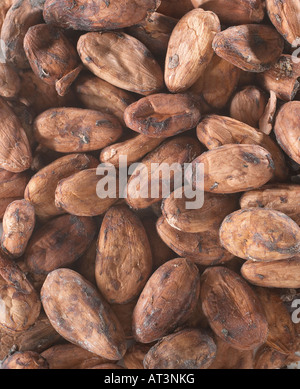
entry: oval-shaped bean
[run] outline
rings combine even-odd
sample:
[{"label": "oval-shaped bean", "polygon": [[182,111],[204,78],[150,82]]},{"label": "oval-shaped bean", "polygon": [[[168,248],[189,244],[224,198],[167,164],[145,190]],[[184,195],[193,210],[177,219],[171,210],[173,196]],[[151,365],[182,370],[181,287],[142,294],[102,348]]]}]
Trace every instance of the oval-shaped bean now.
[{"label": "oval-shaped bean", "polygon": [[37,141],[44,146],[52,150],[65,153],[82,152],[98,150],[113,143],[121,137],[123,130],[121,125],[117,118],[112,115],[97,111],[79,108],[72,108],[69,107],[65,108],[50,109],[40,114],[34,121],[34,130]]},{"label": "oval-shaped bean", "polygon": [[156,226],[159,235],[166,245],[172,249],[177,255],[188,258],[197,264],[200,265],[208,266],[220,264],[227,262],[233,258],[233,255],[227,250],[223,248],[220,242],[218,231],[218,228],[214,227],[200,233],[190,233],[182,231],[172,227],[165,218],[162,216],[158,218]]},{"label": "oval-shaped bean", "polygon": [[247,260],[270,261],[291,258],[300,252],[300,227],[289,217],[283,213],[275,210],[255,208],[247,208],[230,213],[224,220],[220,228],[220,240],[223,246],[234,255]]},{"label": "oval-shaped bean", "polygon": [[208,367],[213,361],[215,357],[217,349],[216,345],[211,337],[199,329],[187,329],[168,335],[160,340],[153,346],[151,348],[146,355],[143,362],[146,369],[207,369]]},{"label": "oval-shaped bean", "polygon": [[185,322],[196,305],[198,300],[200,287],[199,278],[200,280],[199,272],[196,265],[185,258],[175,258],[160,266],[151,276],[147,282],[138,300],[133,313],[133,335],[138,342],[146,343],[150,343],[160,338],[173,332],[179,324]]},{"label": "oval-shaped bean", "polygon": [[135,131],[151,137],[168,137],[176,135],[194,128],[198,123],[201,117],[200,108],[194,99],[189,94],[170,94],[161,93],[148,96],[138,100],[127,107],[124,112],[124,119],[127,126],[128,127]]},{"label": "oval-shaped bean", "polygon": [[32,235],[35,225],[35,213],[34,208],[27,200],[21,199],[23,200],[16,200],[9,204],[4,214],[2,224],[3,222],[3,233],[1,239],[1,245],[2,249],[12,257],[17,258],[22,256]]},{"label": "oval-shaped bean", "polygon": [[110,360],[121,360],[127,349],[123,328],[108,304],[98,292],[94,286],[87,281],[78,273],[70,269],[62,269],[57,269],[49,273],[45,281],[41,290],[41,298],[44,309],[51,323],[58,333],[68,341],[81,347],[91,352]]},{"label": "oval-shaped bean", "polygon": [[[222,194],[229,193],[236,193],[260,187],[268,182],[274,176],[274,163],[270,153],[264,148],[258,145],[244,144],[228,144],[208,151],[203,153],[192,162],[194,168],[198,164],[203,164],[204,174],[204,191],[209,192]],[[197,177],[191,172],[187,172],[187,178],[194,188],[202,188],[202,181],[197,182]]]},{"label": "oval-shaped bean", "polygon": [[124,206],[112,206],[105,214],[102,222],[98,240],[95,268],[95,274],[97,285],[101,293],[109,303],[124,304],[135,298],[140,294],[152,271],[152,256],[149,241],[145,230],[139,218],[128,207]]},{"label": "oval-shaped bean", "polygon": [[207,268],[201,276],[201,291],[202,309],[209,322],[210,326],[217,336],[235,348],[242,350],[252,350],[264,343],[266,341],[268,332],[268,325],[261,303],[251,288],[244,279],[235,272],[222,266]]},{"label": "oval-shaped bean", "polygon": [[249,260],[244,263],[241,268],[241,273],[248,282],[254,285],[271,288],[288,288],[295,289],[300,288],[300,257],[299,255],[292,258],[273,261],[253,261]]},{"label": "oval-shaped bean", "polygon": [[160,0],[134,0],[129,2],[125,0],[112,0],[95,2],[92,0],[77,0],[75,3],[71,0],[61,0],[58,2],[54,0],[46,0],[44,7],[44,18],[47,23],[53,24],[63,28],[71,28],[75,30],[93,31],[119,29],[136,24],[145,19],[148,15],[155,11],[160,4]]},{"label": "oval-shaped bean", "polygon": [[146,46],[135,38],[122,32],[107,32],[103,33],[95,32],[82,35],[78,40],[77,49],[83,63],[93,74],[119,88],[143,95],[148,95],[159,92],[164,88],[163,75],[162,70],[160,66]]},{"label": "oval-shaped bean", "polygon": [[59,182],[63,179],[83,170],[90,168],[96,168],[98,162],[96,158],[86,154],[71,154],[55,159],[53,162],[49,163],[44,167],[38,170],[38,172],[31,177],[25,189],[24,198],[34,206],[36,214],[40,219],[45,220],[49,219],[51,217],[57,216],[65,212],[65,211],[55,206],[55,191]]},{"label": "oval-shaped bean", "polygon": [[101,215],[111,206],[119,200],[119,196],[118,175],[116,169],[111,175],[105,176],[104,173],[100,174],[96,168],[90,168],[76,173],[60,181],[57,186],[55,193],[55,203],[57,207],[72,215],[91,217]]},{"label": "oval-shaped bean", "polygon": [[79,217],[71,215],[62,215],[47,222],[34,232],[25,252],[25,260],[29,270],[37,274],[45,275],[56,268],[69,266],[86,251],[93,239],[96,233],[96,222],[91,218]]},{"label": "oval-shaped bean", "polygon": [[263,72],[270,68],[273,63],[279,58],[283,51],[284,45],[284,41],[280,34],[271,26],[263,24],[245,24],[227,28],[216,35],[213,41],[213,48],[216,54],[236,66],[245,71],[258,73]]}]

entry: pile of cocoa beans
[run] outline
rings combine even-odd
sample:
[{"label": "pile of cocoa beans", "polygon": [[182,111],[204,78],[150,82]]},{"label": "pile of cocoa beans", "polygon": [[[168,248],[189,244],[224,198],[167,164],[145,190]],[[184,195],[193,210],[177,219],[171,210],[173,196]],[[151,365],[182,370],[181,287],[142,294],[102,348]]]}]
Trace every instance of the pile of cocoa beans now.
[{"label": "pile of cocoa beans", "polygon": [[[0,0],[0,215],[2,226],[0,257],[0,369],[288,369],[300,361],[300,0]],[[165,182],[159,171],[161,166],[191,166],[187,180],[193,191],[203,193],[203,205],[191,208],[183,183],[178,184],[174,171],[170,176],[170,192],[165,196],[163,189]],[[103,165],[115,172],[115,196],[105,196],[107,174],[98,172]],[[122,158],[126,158],[126,191],[120,184]],[[142,196],[141,189],[156,189],[158,194]],[[203,167],[203,180],[194,174],[198,165]],[[149,172],[148,182],[140,181]]]}]

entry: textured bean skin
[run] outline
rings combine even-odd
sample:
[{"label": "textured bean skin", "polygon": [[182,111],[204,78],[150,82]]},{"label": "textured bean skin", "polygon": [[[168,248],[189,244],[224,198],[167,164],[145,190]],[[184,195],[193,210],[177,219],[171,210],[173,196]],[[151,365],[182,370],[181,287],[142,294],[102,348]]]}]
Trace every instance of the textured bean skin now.
[{"label": "textured bean skin", "polygon": [[211,327],[216,334],[235,348],[242,350],[252,350],[265,342],[268,332],[268,324],[262,307],[257,297],[245,280],[233,271],[223,267],[212,267],[205,270],[201,277],[201,295],[203,312],[207,317]]},{"label": "textured bean skin", "polygon": [[52,325],[65,339],[98,355],[111,360],[117,360],[121,359],[126,350],[125,336],[121,325],[113,312],[105,301],[99,294],[95,287],[87,281],[78,273],[69,269],[57,269],[50,273],[44,283],[41,292],[41,300],[46,313]]},{"label": "textured bean skin", "polygon": [[233,254],[241,258],[261,261],[276,260],[291,258],[300,253],[300,228],[292,219],[281,212],[269,209],[251,208],[236,211],[226,217],[223,222],[220,228],[220,239],[223,246]]},{"label": "textured bean skin", "polygon": [[72,0],[64,0],[60,1],[54,0],[46,0],[44,8],[44,18],[47,23],[51,23],[64,28],[72,28],[76,30],[93,31],[118,29],[130,26],[136,24],[146,18],[148,13],[154,12],[160,4],[160,0],[135,0],[130,2],[123,0],[113,0],[107,1],[101,0],[96,3],[91,0],[80,0],[73,4]]},{"label": "textured bean skin", "polygon": [[152,257],[151,250],[147,235],[141,222],[137,216],[126,206],[116,206],[110,208],[105,214],[101,226],[98,242],[95,269],[96,282],[99,289],[108,302],[113,303],[123,304],[138,297],[151,273],[152,269]]},{"label": "textured bean skin", "polygon": [[113,32],[104,33],[92,32],[82,35],[79,39],[77,45],[77,49],[82,62],[93,74],[119,88],[146,96],[151,94],[160,92],[164,87],[163,75],[161,67],[145,45],[135,38],[123,32]]},{"label": "textured bean skin", "polygon": [[197,267],[190,261],[184,258],[177,258],[167,262],[159,267],[152,275],[145,286],[139,298],[133,313],[133,333],[136,340],[143,343],[150,343],[172,332],[180,322],[184,322],[190,313],[196,305],[199,294],[199,273]]}]

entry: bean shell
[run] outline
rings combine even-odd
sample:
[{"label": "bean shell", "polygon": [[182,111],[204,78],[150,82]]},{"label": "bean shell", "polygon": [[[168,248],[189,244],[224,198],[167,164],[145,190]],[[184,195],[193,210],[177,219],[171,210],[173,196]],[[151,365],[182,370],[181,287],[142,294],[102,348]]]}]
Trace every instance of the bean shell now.
[{"label": "bean shell", "polygon": [[157,11],[162,13],[162,14],[176,18],[180,18],[186,14],[189,11],[193,9],[193,5],[191,4],[191,0],[182,0],[179,2],[176,0],[163,0]]},{"label": "bean shell", "polygon": [[61,336],[57,333],[50,323],[47,317],[44,312],[41,312],[34,324],[30,326],[27,330],[14,333],[7,332],[1,328],[0,330],[1,338],[0,356],[1,360],[5,358],[14,347],[19,351],[33,351],[41,353],[45,350],[50,347],[54,344],[62,340]]},{"label": "bean shell", "polygon": [[263,307],[268,324],[269,329],[266,344],[276,350],[284,354],[290,354],[295,353],[297,344],[295,327],[292,321],[291,315],[281,299],[278,291],[269,288],[255,287],[255,291]]},{"label": "bean shell", "polygon": [[20,90],[21,86],[21,82],[20,78],[18,74],[13,67],[5,63],[0,63],[0,96],[4,97],[5,98],[13,98],[17,96]]},{"label": "bean shell", "polygon": [[125,90],[118,88],[111,84],[91,74],[81,74],[74,84],[74,88],[76,95],[84,106],[85,108],[95,110],[114,115],[119,119],[121,123],[125,125],[123,116],[124,115],[125,108],[136,100],[134,96]]},{"label": "bean shell", "polygon": [[221,266],[219,267],[212,267],[205,270],[201,277],[201,289],[202,309],[207,318],[212,329],[222,340],[230,344],[231,346],[240,350],[252,350],[264,343],[266,340],[268,332],[268,325],[261,303],[251,288],[243,278],[233,271]]},{"label": "bean shell", "polygon": [[71,153],[91,151],[97,150],[107,146],[113,143],[121,137],[123,130],[121,125],[117,118],[112,115],[97,111],[80,108],[69,108],[62,108],[50,109],[42,113],[35,119],[34,128],[36,139],[40,144],[52,150],[65,153]]},{"label": "bean shell", "polygon": [[287,54],[282,54],[277,61],[273,63],[271,67],[267,71],[258,74],[257,81],[261,87],[270,92],[272,91],[278,99],[288,102],[294,100],[300,88],[299,75],[300,77],[300,63],[295,59],[293,55]]},{"label": "bean shell", "polygon": [[280,369],[286,367],[289,362],[289,356],[285,354],[281,353],[275,349],[267,345],[261,345],[263,346],[259,347],[255,354],[254,367],[255,370],[261,369],[265,370],[270,369],[268,370]]},{"label": "bean shell", "polygon": [[13,0],[4,0],[1,2],[0,9],[0,30],[1,30],[3,22],[5,18],[7,12],[11,6],[13,2]]},{"label": "bean shell", "polygon": [[192,86],[205,70],[213,56],[214,52],[212,48],[212,43],[215,36],[221,29],[219,19],[215,13],[198,8],[190,11],[181,18],[174,28],[170,37],[166,57],[164,79],[169,92],[176,93],[185,91]]},{"label": "bean shell", "polygon": [[178,177],[182,178],[183,163],[191,163],[194,158],[201,153],[202,149],[200,143],[192,137],[182,135],[166,140],[151,152],[146,155],[137,166],[133,165],[134,168],[128,181],[126,197],[126,201],[131,208],[138,209],[143,209],[148,207],[152,204],[159,202],[162,198],[167,196],[174,190],[174,186],[178,188]]},{"label": "bean shell", "polygon": [[9,172],[3,169],[0,169],[0,218],[2,219],[5,212],[7,206],[12,202],[16,200],[20,200],[24,198],[24,191],[28,182],[30,178],[29,172],[25,171],[20,173],[15,173]]},{"label": "bean shell", "polygon": [[171,94],[159,93],[142,98],[128,106],[124,112],[124,119],[127,126],[136,132],[141,133],[150,137],[168,137],[176,135],[194,128],[198,123],[201,117],[200,109],[197,105],[195,100],[189,94]]},{"label": "bean shell", "polygon": [[81,347],[91,352],[110,360],[120,360],[126,352],[126,347],[125,336],[121,325],[109,306],[104,299],[100,295],[94,286],[87,281],[78,273],[70,269],[56,269],[48,274],[41,290],[41,298],[44,309],[51,323],[58,333],[68,341]]},{"label": "bean shell", "polygon": [[173,29],[177,23],[177,19],[165,15],[158,12],[153,12],[150,16],[139,23],[135,25],[128,28],[127,29],[128,34],[135,37],[143,43],[150,51],[157,58],[164,58],[166,54],[169,40]]},{"label": "bean shell", "polygon": [[217,348],[216,355],[212,363],[207,369],[220,370],[234,370],[232,369],[238,370],[253,369],[253,363],[254,365],[253,356],[253,350],[239,350],[231,346],[228,342],[224,341],[219,337],[215,337],[215,341]]},{"label": "bean shell", "polygon": [[262,261],[264,262],[251,261],[249,260],[244,263],[241,269],[241,273],[246,280],[250,283],[259,286],[271,288],[289,288],[293,289],[300,288],[300,256],[296,256],[296,257],[274,261]]},{"label": "bean shell", "polygon": [[19,73],[21,81],[21,88],[19,94],[19,98],[21,102],[33,109],[36,114],[39,114],[51,108],[63,107],[67,107],[71,106],[75,103],[73,94],[69,92],[64,96],[59,96],[56,90],[54,85],[48,85],[30,69]]},{"label": "bean shell", "polygon": [[270,68],[272,64],[279,58],[283,51],[284,45],[284,41],[280,34],[272,26],[261,24],[246,24],[242,25],[230,27],[217,34],[213,41],[213,48],[216,54],[226,60],[245,71],[260,73]]},{"label": "bean shell", "polygon": [[119,88],[143,95],[147,95],[157,93],[162,90],[164,86],[162,69],[146,46],[135,38],[122,32],[106,32],[104,33],[94,32],[82,35],[78,40],[77,49],[83,63],[93,74]]},{"label": "bean shell", "polygon": [[44,0],[21,0],[19,1],[15,1],[9,9],[4,19],[1,31],[1,39],[3,52],[5,60],[10,64],[19,69],[25,69],[30,68],[30,66],[23,47],[23,43],[26,32],[32,26],[36,24],[42,23],[42,13]]},{"label": "bean shell", "polygon": [[270,137],[242,121],[233,118],[214,114],[206,116],[197,126],[197,137],[209,150],[228,144],[248,144],[259,145],[267,150],[271,155],[274,162],[275,170],[274,174],[277,180],[282,181],[286,180],[288,175],[288,170],[286,166],[286,163],[283,152],[276,142]]},{"label": "bean shell", "polygon": [[[104,174],[98,174],[97,168],[90,168],[74,174],[60,181],[57,186],[55,193],[55,203],[57,207],[72,215],[92,217],[100,215],[107,211],[110,206],[111,206],[119,200],[118,189],[114,174],[106,180]],[[108,186],[107,192],[105,189],[106,183]],[[104,182],[103,186],[101,182],[102,178]],[[99,189],[98,184],[101,184]]]},{"label": "bean shell", "polygon": [[215,12],[219,17],[222,24],[229,25],[237,25],[251,23],[260,23],[263,19],[265,15],[264,9],[264,5],[262,0],[229,0],[231,1],[223,0],[191,0],[191,1],[195,8],[198,7]]},{"label": "bean shell", "polygon": [[214,55],[203,73],[191,87],[187,92],[197,96],[201,95],[208,108],[209,113],[213,109],[220,109],[225,107],[237,86],[242,71],[238,68],[229,62],[214,54]]},{"label": "bean shell", "polygon": [[283,213],[275,210],[255,208],[246,208],[232,213],[225,218],[220,228],[220,240],[222,245],[231,253],[241,258],[248,260],[266,261],[270,260],[273,261],[290,258],[300,253],[300,228],[292,219]]},{"label": "bean shell", "polygon": [[[63,32],[62,30],[51,25],[45,24],[39,24],[29,28],[24,38],[24,42],[23,43],[25,52],[31,67],[35,74],[39,77],[46,83],[52,85],[56,85],[56,83],[62,82],[62,79],[77,69],[77,76],[79,72],[79,57],[76,49]],[[56,87],[58,94],[63,95],[66,93],[61,93],[60,89]]]},{"label": "bean shell", "polygon": [[210,266],[224,263],[232,259],[233,255],[222,247],[219,239],[218,230],[215,226],[201,233],[190,233],[181,231],[172,227],[162,215],[157,221],[157,230],[159,235],[166,245],[172,249],[178,256],[187,257],[198,265]]},{"label": "bean shell", "polygon": [[72,369],[80,369],[84,368],[88,366],[91,367],[98,364],[110,362],[109,360],[92,353],[85,349],[77,345],[69,343],[62,344],[57,344],[44,350],[40,355],[47,360],[50,369],[57,369],[61,370]]},{"label": "bean shell", "polygon": [[297,0],[291,0],[287,2],[279,2],[275,0],[266,0],[266,6],[267,12],[270,19],[273,24],[283,37],[291,44],[300,36],[300,27],[299,23],[300,5]]},{"label": "bean shell", "polygon": [[207,231],[214,226],[219,225],[228,214],[238,209],[238,203],[236,195],[217,195],[206,192],[204,195],[203,203],[202,207],[194,209],[186,209],[186,203],[192,200],[185,197],[183,188],[179,188],[171,193],[169,197],[163,200],[162,205],[162,213],[170,225],[171,226],[181,231],[189,233],[195,233]]},{"label": "bean shell", "polygon": [[1,243],[2,249],[12,257],[17,258],[22,256],[32,235],[35,225],[35,214],[34,207],[30,203],[25,200],[16,200],[9,204],[7,208],[3,217],[3,233],[1,239]]},{"label": "bean shell", "polygon": [[185,258],[175,258],[160,266],[151,276],[147,282],[138,300],[133,313],[133,333],[136,340],[142,343],[150,343],[174,331],[178,325],[184,322],[197,304],[200,286],[199,279],[199,272],[195,264]]},{"label": "bean shell", "polygon": [[25,274],[17,264],[2,254],[0,256],[0,273],[1,277],[0,292],[1,309],[0,314],[0,327],[5,331],[12,333],[20,333],[29,329],[37,320],[41,311],[41,302],[38,294],[33,286]]},{"label": "bean shell", "polygon": [[25,260],[29,270],[34,273],[46,275],[51,271],[59,267],[65,267],[72,264],[77,259],[87,250],[96,233],[96,222],[91,218],[79,217],[71,215],[62,215],[47,222],[34,232],[25,252]]},{"label": "bean shell", "polygon": [[105,214],[101,226],[98,242],[95,269],[95,273],[97,285],[101,293],[109,303],[125,304],[135,298],[140,294],[152,271],[152,257],[150,245],[147,236],[146,232],[139,218],[126,206],[113,206]]},{"label": "bean shell", "polygon": [[274,130],[276,137],[277,141],[282,148],[287,154],[291,158],[297,163],[300,163],[300,132],[299,128],[300,106],[300,101],[294,101],[286,103],[282,106],[277,115],[275,123]]},{"label": "bean shell", "polygon": [[245,123],[255,128],[258,128],[259,120],[264,113],[267,102],[267,97],[266,93],[259,88],[251,85],[245,87],[241,90],[235,93],[230,104],[230,116],[235,119]]},{"label": "bean shell", "polygon": [[215,357],[217,349],[213,339],[202,331],[197,329],[186,329],[162,338],[149,350],[144,359],[144,365],[146,369],[206,369],[213,361]]},{"label": "bean shell", "polygon": [[274,123],[274,119],[277,108],[277,98],[276,93],[272,90],[270,90],[270,96],[267,103],[265,110],[259,121],[259,131],[269,136],[271,132],[272,132]]},{"label": "bean shell", "polygon": [[114,0],[95,2],[91,0],[78,0],[74,4],[72,0],[63,0],[58,2],[54,0],[46,0],[44,7],[44,17],[45,21],[63,28],[71,28],[75,30],[94,31],[118,29],[134,25],[145,19],[148,15],[155,11],[162,1],[159,0],[135,0],[129,2],[125,0]]},{"label": "bean shell", "polygon": [[164,138],[155,138],[147,136],[143,134],[138,134],[132,138],[122,141],[124,142],[115,143],[102,149],[100,153],[100,161],[103,163],[109,163],[113,165],[118,168],[121,160],[120,157],[124,158],[126,155],[126,162],[128,166],[138,161],[157,147],[166,139]]},{"label": "bean shell", "polygon": [[98,165],[97,159],[87,154],[70,154],[58,158],[44,167],[38,170],[36,174],[31,177],[26,187],[24,196],[26,200],[30,202],[34,207],[36,215],[42,220],[46,220],[52,217],[54,217],[66,212],[56,207],[55,202],[55,191],[58,184],[61,180],[85,169],[94,168]]},{"label": "bean shell", "polygon": [[[203,164],[204,172],[204,191],[213,193],[222,194],[236,193],[261,187],[269,181],[273,176],[275,166],[270,153],[264,148],[258,145],[244,144],[226,144],[203,153],[192,162],[192,165]],[[188,181],[196,188],[202,185],[202,181],[197,181],[193,173],[188,172],[187,177]],[[223,164],[226,159],[227,163]]]},{"label": "bean shell", "polygon": [[4,99],[0,98],[0,117],[1,123],[0,134],[0,167],[6,170],[16,173],[22,172],[30,168],[32,158],[32,154],[29,142],[26,134],[22,126],[20,121],[13,111],[9,106]]},{"label": "bean shell", "polygon": [[249,208],[253,207],[260,208],[268,208],[277,210],[284,213],[300,225],[300,212],[299,208],[300,198],[300,189],[299,185],[289,184],[274,184],[270,185],[266,185],[258,189],[253,190],[243,193],[240,199],[240,208]]},{"label": "bean shell", "polygon": [[141,220],[146,231],[152,252],[153,270],[155,270],[161,265],[171,259],[177,256],[174,251],[170,249],[160,237],[157,231],[156,227],[157,217],[153,215],[145,215]]}]

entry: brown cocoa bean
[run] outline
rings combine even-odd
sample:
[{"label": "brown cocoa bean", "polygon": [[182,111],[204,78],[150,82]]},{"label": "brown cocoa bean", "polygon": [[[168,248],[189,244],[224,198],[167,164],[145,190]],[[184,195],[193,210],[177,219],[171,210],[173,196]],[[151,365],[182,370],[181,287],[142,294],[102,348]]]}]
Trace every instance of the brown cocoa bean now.
[{"label": "brown cocoa bean", "polygon": [[164,138],[173,136],[189,130],[196,127],[201,117],[200,109],[192,97],[186,94],[165,94],[161,93],[145,97],[130,105],[124,110],[124,119],[127,126],[128,127],[135,131],[150,137]]},{"label": "brown cocoa bean", "polygon": [[133,313],[133,333],[136,340],[142,343],[151,343],[173,332],[177,326],[185,321],[197,303],[200,289],[199,277],[199,272],[195,264],[184,258],[177,258],[169,261],[159,267],[151,276],[147,282],[138,300]]},{"label": "brown cocoa bean", "polygon": [[268,70],[275,61],[279,58],[283,51],[284,43],[283,39],[276,30],[276,29],[268,25],[258,24],[245,24],[243,25],[230,27],[217,34],[213,41],[213,48],[216,54],[226,60],[243,70],[258,73]]},{"label": "brown cocoa bean", "polygon": [[236,211],[226,217],[222,223],[220,229],[220,239],[223,246],[233,254],[241,258],[260,261],[273,261],[291,258],[300,253],[300,227],[289,217],[284,213],[271,209],[248,208]]},{"label": "brown cocoa bean", "polygon": [[152,255],[150,246],[146,232],[139,218],[126,206],[112,206],[105,214],[102,222],[98,240],[97,251],[95,266],[95,275],[98,288],[109,303],[125,304],[131,301],[139,295],[147,281],[152,271]]},{"label": "brown cocoa bean", "polygon": [[146,369],[207,369],[214,359],[216,354],[217,348],[212,338],[208,335],[197,329],[186,329],[166,336],[157,342],[147,353],[143,362]]},{"label": "brown cocoa bean", "polygon": [[78,41],[77,48],[82,62],[93,74],[119,88],[143,95],[148,95],[160,92],[164,87],[162,69],[146,46],[135,38],[122,32],[107,32],[103,33],[95,32],[82,35]]},{"label": "brown cocoa bean", "polygon": [[198,8],[190,11],[181,18],[174,28],[172,32],[168,43],[168,47],[166,55],[164,79],[167,87],[169,91],[174,93],[183,92],[190,88],[202,74],[213,57],[214,52],[212,48],[212,43],[216,34],[220,32],[220,21],[215,13]]},{"label": "brown cocoa bean", "polygon": [[25,199],[33,205],[37,216],[42,220],[46,220],[52,217],[65,213],[65,211],[55,206],[55,193],[58,183],[63,179],[83,170],[90,168],[94,168],[98,165],[98,161],[90,155],[84,154],[70,154],[56,159],[51,163],[48,164],[33,175],[26,186],[24,195]]},{"label": "brown cocoa bean", "polygon": [[[41,298],[44,309],[51,323],[58,333],[68,341],[102,357],[112,360],[120,360],[126,352],[126,345],[124,332],[117,318],[105,300],[100,295],[96,289],[78,273],[70,269],[56,269],[48,274],[41,291]],[[90,331],[91,327],[95,330]]]},{"label": "brown cocoa bean", "polygon": [[201,298],[203,311],[209,322],[210,326],[217,336],[235,348],[242,350],[252,350],[266,342],[268,331],[268,324],[260,301],[251,288],[243,278],[233,271],[224,267],[218,266],[209,268],[205,270],[201,277]]},{"label": "brown cocoa bean", "polygon": [[71,215],[63,215],[49,221],[34,232],[25,252],[25,260],[28,267],[32,272],[45,275],[57,268],[62,267],[66,267],[70,265],[74,262],[86,251],[93,239],[96,233],[96,222],[91,218],[79,217]]},{"label": "brown cocoa bean", "polygon": [[21,257],[24,253],[26,249],[28,242],[32,235],[35,225],[35,213],[34,208],[28,201],[24,200],[16,200],[9,204],[4,214],[2,223],[3,229],[3,233],[1,239],[1,246],[4,251],[10,256],[15,258]]},{"label": "brown cocoa bean", "polygon": [[65,153],[87,152],[97,150],[110,145],[121,137],[123,130],[121,125],[117,118],[112,115],[93,110],[78,108],[63,108],[51,109],[43,112],[35,119],[34,126],[35,135],[38,142],[42,145],[52,150]]},{"label": "brown cocoa bean", "polygon": [[44,11],[43,15],[46,23],[50,23],[63,28],[71,28],[75,30],[93,31],[119,29],[136,24],[143,20],[150,14],[155,11],[162,1],[159,0],[136,0],[129,2],[122,0],[116,0],[102,1],[96,4],[91,0],[77,0],[75,4],[70,0],[63,0],[57,3],[55,0],[46,0],[44,7]]}]

